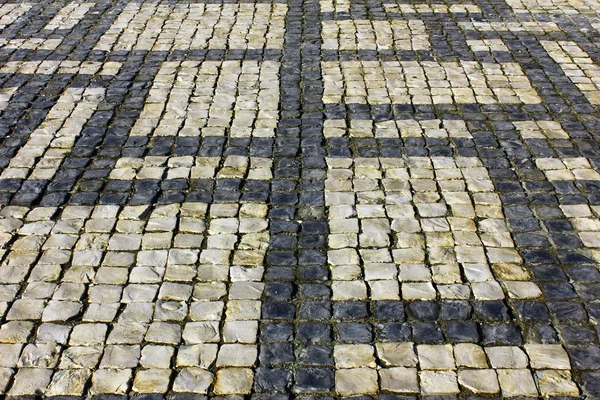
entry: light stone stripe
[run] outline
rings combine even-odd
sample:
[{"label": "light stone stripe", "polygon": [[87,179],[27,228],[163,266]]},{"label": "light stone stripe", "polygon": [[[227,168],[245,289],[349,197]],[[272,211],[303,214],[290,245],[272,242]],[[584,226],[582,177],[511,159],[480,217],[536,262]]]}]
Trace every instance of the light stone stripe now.
[{"label": "light stone stripe", "polygon": [[463,30],[472,30],[486,32],[490,31],[494,32],[522,32],[541,33],[539,34],[554,32],[560,32],[561,28],[554,22],[523,21],[517,22],[505,22],[501,21],[489,22],[469,22],[459,21],[458,26]]},{"label": "light stone stripe", "polygon": [[591,104],[600,104],[600,66],[594,63],[589,54],[579,47],[575,42],[567,41],[544,41],[540,42],[549,55],[561,68],[569,78],[581,91]]},{"label": "light stone stripe", "polygon": [[[206,300],[213,300],[215,291],[228,298],[224,303],[222,320],[224,324],[215,366],[217,368],[214,394],[251,393],[254,373],[252,367],[256,362],[258,355],[257,339],[258,333],[258,321],[261,317],[264,267],[264,260],[269,240],[267,213],[267,206],[262,204],[248,204],[240,206],[236,204],[212,204],[210,211],[210,222],[208,228],[207,245],[200,255],[199,277],[202,270],[204,274],[200,279],[207,281],[201,286],[207,290],[197,290],[197,300],[205,300],[201,294],[205,292],[211,294]],[[183,339],[193,343],[196,335],[186,339],[186,331],[194,332],[193,323],[187,323],[183,333]],[[219,325],[214,328],[219,332]]]},{"label": "light stone stripe", "polygon": [[122,62],[115,62],[75,61],[66,60],[62,61],[45,60],[43,61],[8,61],[0,69],[0,74],[23,74],[50,75],[55,73],[62,74],[71,74],[94,75],[97,73],[100,75],[116,75],[119,71],[123,64]]},{"label": "light stone stripe", "polygon": [[27,142],[11,160],[8,166],[0,175],[0,179],[18,178],[23,179],[51,179],[81,133],[82,129],[104,97],[105,89],[101,88],[67,88],[49,112],[42,124],[31,134]]},{"label": "light stone stripe", "polygon": [[[382,4],[387,12],[398,12],[403,14],[426,13],[480,13],[481,11],[479,6],[471,4],[454,4],[449,6],[445,4]],[[320,0],[320,8],[321,12],[349,12],[350,10],[351,0]]]},{"label": "light stone stripe", "polygon": [[518,63],[481,63],[472,61],[446,62],[424,61],[333,61],[321,63],[323,73],[324,89],[323,102],[327,104],[351,103],[366,104],[435,104],[471,103],[492,104],[500,103],[509,104],[538,104],[542,101]]},{"label": "light stone stripe", "polygon": [[549,181],[568,181],[583,180],[600,181],[600,173],[593,169],[587,158],[581,157],[568,157],[564,158],[539,158],[535,160],[537,167],[542,171],[543,171]]},{"label": "light stone stripe", "polygon": [[0,20],[8,14],[16,10],[25,9],[31,9],[32,6],[31,3],[6,3],[0,6]]},{"label": "light stone stripe", "polygon": [[600,14],[600,2],[596,0],[505,0],[515,13],[558,13],[571,15],[576,14]]},{"label": "light stone stripe", "polygon": [[400,50],[427,50],[431,47],[424,23],[418,20],[403,21],[399,20],[386,21],[358,20],[342,20],[338,21],[322,21],[322,36],[323,42],[322,49],[329,50],[387,50],[391,49]]},{"label": "light stone stripe", "polygon": [[181,4],[169,5],[154,3],[145,3],[140,6],[128,5],[110,29],[102,37],[94,49],[101,50],[151,50],[155,51],[209,49],[282,49],[285,29],[285,17],[288,7],[284,4],[252,4],[248,3],[232,4]]},{"label": "light stone stripe", "polygon": [[185,156],[177,157],[155,156],[150,156],[143,158],[120,158],[111,172],[109,178],[117,180],[148,179],[210,179],[243,178],[251,180],[268,180],[272,179],[271,169],[273,160],[269,158],[234,156],[226,156],[223,161],[221,157],[201,157]]},{"label": "light stone stripe", "polygon": [[481,13],[481,10],[479,6],[472,4],[453,4],[449,6],[445,4],[384,4],[384,9],[388,12],[398,12],[404,14],[419,13],[437,13],[441,14],[446,13]]},{"label": "light stone stripe", "polygon": [[381,390],[396,393],[431,395],[457,395],[462,389],[480,395],[501,395],[505,397],[532,396],[579,396],[579,391],[572,379],[568,354],[560,344],[526,344],[522,347],[514,346],[481,346],[474,344],[416,345],[411,342],[379,342],[372,344],[338,344],[334,346],[334,357],[336,369],[336,393],[341,396],[379,394]]},{"label": "light stone stripe", "polygon": [[207,61],[203,62],[164,62],[155,78],[143,109],[131,132],[131,136],[219,136],[240,137],[273,137],[278,119],[279,97],[279,73],[280,63],[269,61]]},{"label": "light stone stripe", "polygon": [[62,8],[48,24],[43,28],[46,30],[71,29],[94,7],[95,3],[88,3],[70,2]]},{"label": "light stone stripe", "polygon": [[501,202],[486,169],[478,159],[465,157],[407,157],[406,159],[388,158],[327,158],[328,172],[325,184],[325,199],[329,217],[328,260],[333,280],[332,286],[333,300],[414,300],[457,299],[495,300],[507,297],[516,299],[535,298],[542,294],[536,283],[530,281],[531,277],[516,249],[503,215]]},{"label": "light stone stripe", "polygon": [[13,23],[21,16],[27,12],[33,7],[32,3],[28,3],[19,3],[5,4],[0,7],[0,29],[3,29],[9,25]]},{"label": "light stone stripe", "polygon": [[393,120],[377,122],[370,120],[352,120],[348,123],[345,119],[327,119],[324,123],[324,136],[328,138],[349,136],[355,138],[366,138],[370,137],[381,138],[407,138],[414,137],[437,138],[473,138],[463,120],[441,120],[437,119],[429,120]]}]

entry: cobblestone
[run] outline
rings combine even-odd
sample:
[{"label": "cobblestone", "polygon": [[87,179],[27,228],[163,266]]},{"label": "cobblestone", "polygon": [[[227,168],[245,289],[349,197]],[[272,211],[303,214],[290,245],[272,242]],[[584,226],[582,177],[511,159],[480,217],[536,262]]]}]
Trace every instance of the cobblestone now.
[{"label": "cobblestone", "polygon": [[4,1],[0,8],[0,395],[8,398],[187,399],[335,399],[600,398],[600,271],[600,96],[599,3],[579,0],[490,0],[404,2],[396,0],[138,0],[43,1]]}]

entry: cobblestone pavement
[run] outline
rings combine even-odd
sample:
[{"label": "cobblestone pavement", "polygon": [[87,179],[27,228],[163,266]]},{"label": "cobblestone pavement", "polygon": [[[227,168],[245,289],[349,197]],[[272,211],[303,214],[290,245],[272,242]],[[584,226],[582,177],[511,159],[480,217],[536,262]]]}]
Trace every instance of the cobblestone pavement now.
[{"label": "cobblestone pavement", "polygon": [[600,399],[600,1],[594,0],[275,0],[53,1],[1,1],[0,7],[0,395],[67,399],[93,395],[100,399],[187,400],[221,396],[267,400],[356,398],[362,400],[513,398]]}]

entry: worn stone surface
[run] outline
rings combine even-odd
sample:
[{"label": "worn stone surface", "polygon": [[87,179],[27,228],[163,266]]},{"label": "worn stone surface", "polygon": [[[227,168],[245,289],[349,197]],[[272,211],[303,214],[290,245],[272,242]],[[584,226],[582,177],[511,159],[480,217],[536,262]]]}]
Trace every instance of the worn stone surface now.
[{"label": "worn stone surface", "polygon": [[458,382],[462,387],[475,394],[494,394],[499,392],[499,386],[497,377],[495,371],[490,369],[478,369],[470,370],[463,370],[458,372]]},{"label": "worn stone surface", "polygon": [[99,396],[275,398],[418,397],[598,397],[600,294],[600,95],[597,3],[574,0],[503,0],[398,2],[389,0],[134,1],[43,1],[0,3],[0,395],[46,398]]}]

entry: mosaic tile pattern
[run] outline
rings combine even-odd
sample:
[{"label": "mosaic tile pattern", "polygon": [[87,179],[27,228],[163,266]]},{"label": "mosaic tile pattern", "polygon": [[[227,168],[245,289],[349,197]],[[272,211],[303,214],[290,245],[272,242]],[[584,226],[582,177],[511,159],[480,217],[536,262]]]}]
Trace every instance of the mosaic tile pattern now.
[{"label": "mosaic tile pattern", "polygon": [[0,3],[0,395],[12,399],[275,399],[600,399],[600,92],[600,3],[594,0],[421,0],[161,0],[9,1]]}]

